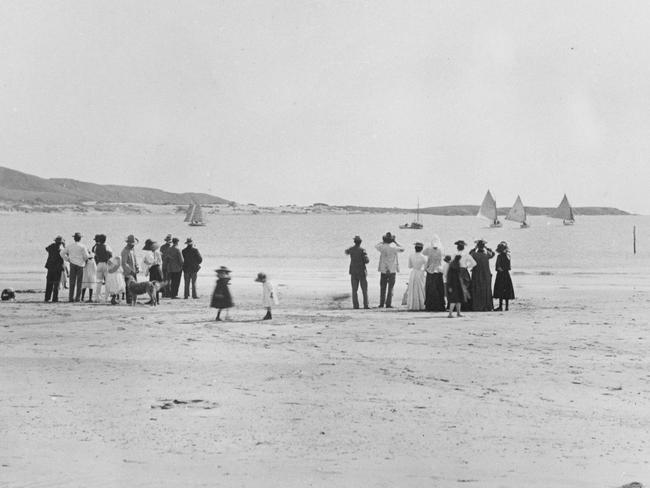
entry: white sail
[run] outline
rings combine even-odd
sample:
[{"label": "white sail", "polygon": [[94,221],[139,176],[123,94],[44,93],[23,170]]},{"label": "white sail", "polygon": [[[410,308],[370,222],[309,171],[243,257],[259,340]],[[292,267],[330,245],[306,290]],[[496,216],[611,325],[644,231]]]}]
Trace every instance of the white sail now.
[{"label": "white sail", "polygon": [[194,222],[202,223],[203,221],[202,209],[201,209],[200,205],[196,204],[192,216],[191,221]]},{"label": "white sail", "polygon": [[565,193],[561,202],[554,213],[553,217],[561,219],[565,221],[574,221],[574,217],[572,208]]},{"label": "white sail", "polygon": [[498,221],[496,201],[492,196],[490,191],[488,190],[479,209],[477,216],[488,220],[494,223]]},{"label": "white sail", "polygon": [[521,223],[526,223],[526,219],[527,217],[525,208],[521,200],[520,196],[518,196],[515,202],[505,218],[505,219]]},{"label": "white sail", "polygon": [[195,204],[193,203],[191,203],[186,211],[184,222],[188,222],[191,221],[191,218],[194,211]]}]

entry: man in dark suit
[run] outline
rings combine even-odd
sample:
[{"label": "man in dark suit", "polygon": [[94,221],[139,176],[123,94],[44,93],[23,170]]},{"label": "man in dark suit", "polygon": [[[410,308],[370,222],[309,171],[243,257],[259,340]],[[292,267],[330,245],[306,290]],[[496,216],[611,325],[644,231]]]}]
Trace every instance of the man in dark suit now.
[{"label": "man in dark suit", "polygon": [[167,267],[169,274],[169,278],[171,282],[170,298],[177,299],[181,276],[183,268],[183,257],[181,251],[178,247],[179,239],[176,237],[172,237],[172,246],[167,250],[163,259],[163,265]]},{"label": "man in dark suit", "polygon": [[360,284],[361,286],[364,309],[368,309],[368,289],[366,264],[370,263],[366,251],[361,246],[362,239],[356,235],[353,240],[355,245],[345,250],[345,253],[350,256],[350,260],[349,273],[351,277],[353,308],[359,309],[358,290]]},{"label": "man in dark suit", "polygon": [[182,250],[184,283],[184,298],[188,300],[190,291],[190,283],[192,290],[192,298],[196,299],[198,296],[196,290],[196,283],[198,271],[200,270],[200,265],[202,262],[202,257],[198,249],[194,247],[192,239],[188,237],[185,243],[186,247]]}]

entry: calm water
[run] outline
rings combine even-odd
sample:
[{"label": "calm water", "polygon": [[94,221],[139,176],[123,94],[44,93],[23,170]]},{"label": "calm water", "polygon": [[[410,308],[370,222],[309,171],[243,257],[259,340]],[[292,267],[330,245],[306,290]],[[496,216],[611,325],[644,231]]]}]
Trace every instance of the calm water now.
[{"label": "calm water", "polygon": [[[169,232],[183,239],[191,235],[204,257],[204,263],[199,280],[201,286],[212,287],[214,268],[224,264],[233,270],[233,281],[253,287],[252,279],[259,270],[267,271],[276,282],[319,288],[348,290],[347,258],[343,253],[355,234],[361,235],[370,257],[369,274],[372,279],[376,271],[377,255],[373,248],[384,232],[397,233],[398,241],[412,250],[411,244],[417,240],[429,242],[434,233],[439,235],[447,251],[452,252],[454,240],[463,239],[470,242],[482,236],[493,249],[501,239],[510,243],[513,271],[535,274],[546,272],[562,275],[585,273],[626,274],[633,280],[648,276],[650,269],[650,216],[579,217],[575,226],[564,226],[561,221],[542,217],[532,217],[530,229],[520,229],[516,223],[506,222],[501,229],[489,229],[485,222],[474,217],[451,217],[423,216],[425,228],[421,230],[400,230],[397,226],[407,220],[405,215],[210,215],[207,227],[190,227],[183,223],[181,215],[115,215],[31,214],[0,214],[3,230],[0,240],[4,251],[0,256],[0,288],[10,286],[16,289],[44,289],[46,247],[58,233],[68,241],[76,230],[83,233],[85,243],[90,247],[94,234],[105,233],[114,252],[122,249],[125,237],[132,233],[140,239],[139,252],[146,237],[160,241]],[[632,254],[632,227],[636,224],[638,253]],[[408,276],[406,252],[401,260],[403,281]]]}]

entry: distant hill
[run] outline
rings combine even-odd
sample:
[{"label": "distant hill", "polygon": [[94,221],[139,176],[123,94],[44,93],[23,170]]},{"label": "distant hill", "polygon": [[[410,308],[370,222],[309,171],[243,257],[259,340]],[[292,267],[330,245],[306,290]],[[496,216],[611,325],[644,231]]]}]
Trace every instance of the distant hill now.
[{"label": "distant hill", "polygon": [[[479,205],[449,205],[444,206],[420,208],[420,213],[424,214],[446,216],[472,216],[477,215],[479,209]],[[415,214],[416,209],[406,209],[394,207],[375,207],[353,206],[332,206],[330,207],[343,209],[352,212],[381,213],[410,213]],[[630,215],[629,213],[619,209],[611,207],[573,207],[574,214],[579,215]],[[525,207],[528,215],[550,215],[557,209],[554,207]],[[505,216],[508,212],[510,207],[503,207],[498,209],[499,216]],[[323,203],[314,205],[325,205]]]},{"label": "distant hill", "polygon": [[231,202],[222,198],[202,193],[172,193],[157,189],[116,185],[103,185],[62,178],[46,179],[0,166],[0,200],[12,202],[35,204],[75,204],[87,201],[94,201],[106,203],[178,204],[187,204],[193,200],[201,204],[226,204]]}]

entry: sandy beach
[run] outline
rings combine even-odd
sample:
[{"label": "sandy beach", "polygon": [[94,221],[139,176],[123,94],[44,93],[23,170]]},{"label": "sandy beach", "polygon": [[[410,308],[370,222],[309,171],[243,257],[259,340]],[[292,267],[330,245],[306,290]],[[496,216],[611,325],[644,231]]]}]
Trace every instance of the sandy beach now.
[{"label": "sandy beach", "polygon": [[468,313],[465,318],[446,319],[445,315],[391,310],[350,311],[348,300],[338,301],[316,293],[292,294],[275,312],[273,322],[259,322],[263,312],[256,304],[256,295],[237,297],[232,322],[216,323],[206,294],[198,301],[164,301],[160,307],[41,303],[41,294],[21,294],[17,303],[3,303],[0,354],[3,393],[0,403],[3,439],[0,449],[0,485],[13,487],[150,486],[337,486],[615,487],[629,482],[650,480],[649,412],[648,307],[650,303],[650,281],[585,275],[559,284],[554,276],[518,276],[519,296],[509,313]]}]

